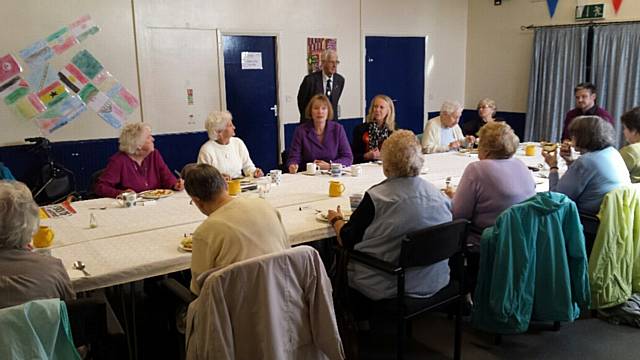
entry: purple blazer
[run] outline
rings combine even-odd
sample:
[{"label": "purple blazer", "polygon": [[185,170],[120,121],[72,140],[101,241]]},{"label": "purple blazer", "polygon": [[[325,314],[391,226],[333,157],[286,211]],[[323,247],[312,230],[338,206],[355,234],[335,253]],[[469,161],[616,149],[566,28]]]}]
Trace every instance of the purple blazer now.
[{"label": "purple blazer", "polygon": [[301,124],[296,129],[291,144],[288,155],[287,167],[292,164],[302,165],[315,160],[322,160],[328,162],[337,162],[349,167],[352,163],[353,157],[349,143],[344,129],[341,124],[331,120],[326,123],[323,141],[321,144],[318,139],[312,121],[307,121]]}]

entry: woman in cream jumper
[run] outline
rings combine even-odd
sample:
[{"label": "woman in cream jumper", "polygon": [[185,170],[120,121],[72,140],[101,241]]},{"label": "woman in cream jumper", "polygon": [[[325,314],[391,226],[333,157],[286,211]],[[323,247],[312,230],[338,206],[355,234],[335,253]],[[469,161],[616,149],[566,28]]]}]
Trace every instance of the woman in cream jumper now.
[{"label": "woman in cream jumper", "polygon": [[462,113],[462,106],[456,102],[446,101],[441,105],[440,116],[431,119],[427,122],[422,139],[422,148],[424,153],[446,152],[452,150],[456,150],[470,142],[475,142],[474,136],[464,136],[458,122]]},{"label": "woman in cream jumper", "polygon": [[244,176],[262,177],[263,173],[261,169],[256,168],[250,157],[246,146],[243,141],[235,136],[235,126],[233,125],[231,112],[226,111],[215,111],[210,113],[205,123],[205,129],[207,130],[210,140],[203,144],[200,150],[197,161],[199,163],[205,163],[213,166],[220,171],[227,180]]}]

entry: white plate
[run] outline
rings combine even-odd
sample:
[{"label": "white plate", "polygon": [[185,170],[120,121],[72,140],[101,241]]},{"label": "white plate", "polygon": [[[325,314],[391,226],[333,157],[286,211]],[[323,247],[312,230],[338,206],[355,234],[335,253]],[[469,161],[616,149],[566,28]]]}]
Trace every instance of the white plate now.
[{"label": "white plate", "polygon": [[173,195],[173,191],[168,189],[156,189],[154,190],[150,190],[142,192],[138,194],[141,197],[145,199],[158,199],[166,197]]},{"label": "white plate", "polygon": [[[316,219],[319,221],[324,222],[328,222],[327,215],[327,213],[322,212],[316,214]],[[343,211],[343,216],[345,221],[348,221],[352,212],[350,211]]]},{"label": "white plate", "polygon": [[181,244],[179,244],[178,249],[182,251],[188,252],[192,252],[192,248],[189,248],[185,247]]}]

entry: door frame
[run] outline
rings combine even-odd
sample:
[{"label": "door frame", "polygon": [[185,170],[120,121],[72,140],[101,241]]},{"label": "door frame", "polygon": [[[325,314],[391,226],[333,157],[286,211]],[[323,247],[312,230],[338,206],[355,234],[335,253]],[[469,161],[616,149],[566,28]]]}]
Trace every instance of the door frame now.
[{"label": "door frame", "polygon": [[423,122],[422,129],[425,126],[429,112],[428,109],[428,103],[434,97],[428,91],[429,67],[429,58],[428,60],[429,50],[428,45],[429,39],[429,35],[422,33],[423,34],[405,33],[389,33],[367,32],[362,34],[361,45],[361,50],[362,54],[361,58],[362,66],[361,82],[362,94],[362,101],[363,121],[366,117],[367,113],[366,74],[366,37],[387,37],[391,38],[408,37],[421,37],[425,39],[424,83],[423,96]]},{"label": "door frame", "polygon": [[277,121],[278,134],[276,134],[277,152],[277,163],[279,164],[281,160],[280,155],[284,148],[284,128],[281,115],[282,111],[281,104],[284,104],[282,89],[282,75],[280,70],[279,61],[281,58],[281,52],[280,39],[283,32],[277,31],[255,31],[245,30],[223,29],[217,29],[218,62],[219,78],[219,87],[221,109],[227,109],[226,96],[226,83],[224,63],[224,59],[223,36],[271,36],[275,38],[275,55],[276,91]]}]

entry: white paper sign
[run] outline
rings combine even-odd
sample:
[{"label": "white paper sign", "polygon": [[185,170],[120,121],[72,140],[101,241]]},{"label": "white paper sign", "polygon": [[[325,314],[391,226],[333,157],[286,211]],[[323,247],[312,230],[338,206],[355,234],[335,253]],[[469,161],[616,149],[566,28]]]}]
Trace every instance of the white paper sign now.
[{"label": "white paper sign", "polygon": [[262,62],[262,52],[241,52],[241,70],[256,69],[263,69]]}]

